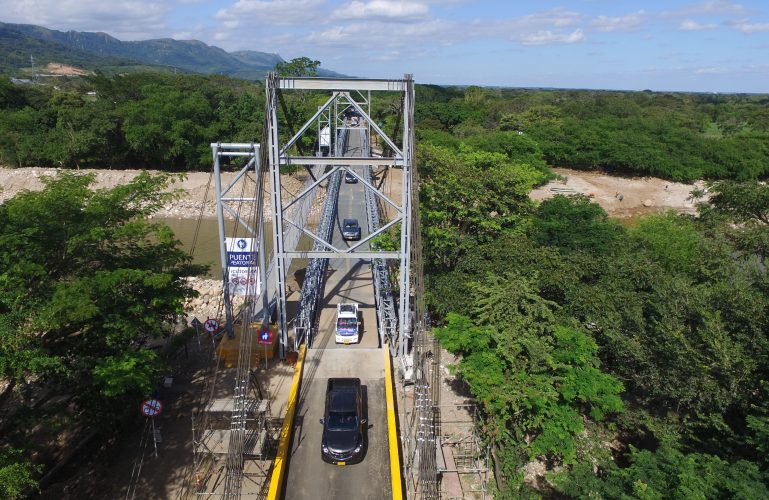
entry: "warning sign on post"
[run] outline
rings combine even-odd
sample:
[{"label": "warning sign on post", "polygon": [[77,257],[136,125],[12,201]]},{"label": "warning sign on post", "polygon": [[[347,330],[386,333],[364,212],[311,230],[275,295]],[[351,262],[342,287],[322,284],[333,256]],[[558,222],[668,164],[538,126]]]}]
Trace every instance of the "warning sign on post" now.
[{"label": "warning sign on post", "polygon": [[227,251],[227,262],[229,291],[231,295],[257,295],[261,292],[260,288],[257,253],[254,238],[226,238],[225,244]]},{"label": "warning sign on post", "polygon": [[218,331],[219,327],[219,324],[217,320],[212,318],[208,318],[204,324],[204,326],[205,330],[210,333],[214,333]]},{"label": "warning sign on post", "polygon": [[259,332],[258,343],[261,344],[272,344],[272,332],[269,330],[262,330],[260,331]]},{"label": "warning sign on post", "polygon": [[149,417],[153,417],[159,415],[162,411],[163,406],[159,400],[154,399],[150,399],[143,402],[141,406],[141,410],[142,414]]}]

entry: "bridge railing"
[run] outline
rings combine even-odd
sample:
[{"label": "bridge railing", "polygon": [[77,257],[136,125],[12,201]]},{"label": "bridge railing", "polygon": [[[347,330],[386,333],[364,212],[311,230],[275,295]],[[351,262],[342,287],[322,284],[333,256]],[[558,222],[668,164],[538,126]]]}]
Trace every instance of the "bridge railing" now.
[{"label": "bridge railing", "polygon": [[[306,270],[297,311],[294,322],[294,339],[296,351],[303,342],[311,347],[313,341],[318,317],[318,311],[325,281],[325,276],[328,265],[328,258],[315,258],[310,260]],[[330,242],[333,234],[334,221],[337,213],[339,189],[342,177],[342,171],[338,170],[328,178],[325,200],[316,236],[326,242]],[[340,131],[338,142],[342,150],[345,150],[348,138],[348,131],[344,129]],[[313,250],[318,251],[326,249],[320,242],[314,242]]]},{"label": "bridge railing", "polygon": [[[385,338],[391,346],[395,346],[397,341],[398,325],[397,312],[390,279],[390,271],[387,262],[383,259],[372,259],[372,265],[373,279],[378,325],[380,333],[380,343],[384,344]],[[369,189],[365,189],[365,196],[368,224],[370,233],[377,231],[381,228],[381,216],[375,194]],[[364,180],[369,184],[373,184],[372,166],[364,168]]]}]

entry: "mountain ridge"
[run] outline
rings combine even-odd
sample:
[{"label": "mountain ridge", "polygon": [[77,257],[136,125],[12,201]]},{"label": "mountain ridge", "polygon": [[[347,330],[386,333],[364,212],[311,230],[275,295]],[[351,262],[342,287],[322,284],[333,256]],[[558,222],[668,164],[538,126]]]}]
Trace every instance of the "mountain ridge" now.
[{"label": "mountain ridge", "polygon": [[[161,38],[137,41],[122,41],[104,32],[59,31],[36,25],[4,23],[0,22],[0,30],[4,35],[4,45],[12,48],[13,33],[19,33],[19,45],[35,46],[38,57],[42,57],[41,63],[52,62],[67,62],[66,54],[61,54],[63,46],[76,50],[76,59],[82,63],[84,54],[91,54],[106,61],[126,63],[132,62],[205,74],[220,74],[243,79],[261,79],[279,63],[285,61],[279,54],[248,50],[237,51],[230,53],[219,47],[207,44],[199,40],[178,40],[171,38]],[[60,59],[64,56],[64,61],[55,60],[42,54],[40,42],[50,44],[52,52]],[[341,76],[337,73],[319,68],[319,76]],[[18,57],[12,61],[18,66]]]}]

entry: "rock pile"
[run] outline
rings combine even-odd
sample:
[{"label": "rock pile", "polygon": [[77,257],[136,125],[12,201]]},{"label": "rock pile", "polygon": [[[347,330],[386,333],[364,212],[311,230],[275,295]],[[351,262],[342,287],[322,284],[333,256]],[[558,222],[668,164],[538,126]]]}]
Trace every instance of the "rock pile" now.
[{"label": "rock pile", "polygon": [[[214,318],[222,324],[224,321],[224,308],[222,286],[221,280],[198,277],[190,277],[186,279],[190,285],[199,293],[198,297],[188,300],[184,308],[187,322],[189,325],[194,317],[203,322],[209,318]],[[244,297],[235,296],[233,299],[233,310],[238,311],[244,302]]]}]

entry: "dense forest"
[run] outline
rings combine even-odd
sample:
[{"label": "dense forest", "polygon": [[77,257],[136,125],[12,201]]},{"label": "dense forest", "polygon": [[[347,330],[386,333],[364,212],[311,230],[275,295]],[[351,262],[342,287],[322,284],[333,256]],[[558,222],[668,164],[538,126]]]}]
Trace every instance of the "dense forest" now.
[{"label": "dense forest", "polygon": [[160,73],[137,73],[113,77],[97,76],[65,82],[60,90],[50,86],[32,85],[18,86],[0,78],[0,162],[12,166],[43,166],[73,168],[87,167],[106,168],[150,168],[175,171],[209,169],[211,162],[210,143],[226,137],[234,142],[260,141],[264,110],[263,85],[219,76],[167,75]]},{"label": "dense forest", "polygon": [[69,450],[84,443],[109,442],[121,428],[128,428],[138,400],[156,390],[159,375],[168,368],[170,359],[195,331],[177,323],[185,300],[197,294],[182,277],[198,274],[205,269],[193,263],[167,226],[146,220],[170,197],[165,191],[171,178],[168,174],[141,174],[128,183],[109,190],[91,190],[95,176],[64,172],[59,177],[47,179],[43,191],[22,193],[0,205],[0,377],[4,382],[0,400],[2,440],[0,444],[0,498],[17,498],[27,496]]},{"label": "dense forest", "polygon": [[[466,89],[463,97],[430,99],[453,91],[423,87],[423,107],[418,109],[418,166],[422,179],[420,197],[429,302],[439,341],[462,359],[454,368],[480,403],[484,418],[481,431],[492,450],[499,498],[766,498],[769,494],[769,405],[769,278],[765,270],[769,246],[769,186],[751,178],[766,171],[766,143],[765,98],[561,92],[537,94],[544,103],[521,110],[521,102],[534,98],[527,93]],[[713,177],[707,199],[701,191],[698,216],[663,213],[642,218],[630,227],[609,219],[602,208],[583,196],[558,196],[535,205],[527,193],[548,177],[546,163],[583,167],[611,167],[635,173],[656,173],[674,178]],[[534,484],[523,480],[526,465],[538,461],[549,472]],[[491,107],[501,108],[499,122],[489,124]],[[655,134],[672,139],[680,148],[650,139]],[[629,163],[613,162],[623,147]],[[607,139],[624,135],[624,145]]]},{"label": "dense forest", "polygon": [[[427,297],[438,340],[461,358],[455,369],[480,404],[483,420],[479,430],[492,451],[498,498],[769,498],[769,283],[769,189],[762,181],[769,172],[769,98],[765,96],[468,88],[417,86],[416,130]],[[0,374],[22,393],[50,387],[68,396],[60,402],[78,415],[75,423],[62,420],[62,412],[43,416],[52,434],[64,426],[120,425],[120,405],[147,392],[163,361],[162,354],[141,349],[147,338],[164,336],[183,299],[191,293],[179,279],[194,270],[166,230],[144,219],[159,202],[166,177],[142,177],[129,186],[97,194],[89,190],[90,178],[64,175],[41,192],[23,194],[0,205]],[[260,141],[264,109],[264,85],[221,77],[153,73],[64,80],[57,86],[0,84],[0,162],[10,166],[146,168],[175,171],[209,170],[211,141]],[[664,213],[641,218],[632,226],[619,224],[587,198],[558,196],[538,204],[529,199],[529,190],[551,178],[550,165],[683,180],[708,179],[709,194],[694,193],[701,199],[697,216]],[[20,425],[0,454],[0,495],[14,497],[34,484],[41,473],[30,459],[31,425]],[[385,95],[372,102],[374,119],[393,132],[400,101]],[[309,116],[324,99],[304,92],[285,102],[289,117]],[[524,481],[524,467],[536,461],[548,471],[536,485]],[[16,423],[33,422],[32,406],[13,415]]]},{"label": "dense forest", "polygon": [[[604,169],[638,175],[652,175],[674,180],[763,178],[769,174],[769,96],[634,92],[487,89],[478,87],[452,88],[417,85],[416,122],[420,140],[456,150],[462,144],[493,153],[534,155],[547,165],[583,169]],[[0,77],[0,163],[12,166],[147,168],[178,170],[207,170],[210,166],[210,143],[225,137],[233,141],[260,141],[265,92],[262,84],[216,76],[176,75],[157,73],[139,73],[107,77],[102,75],[66,80],[56,85],[16,85]],[[320,103],[306,94],[288,108],[300,116]],[[374,111],[385,117],[394,104],[387,98],[374,100]]]}]

